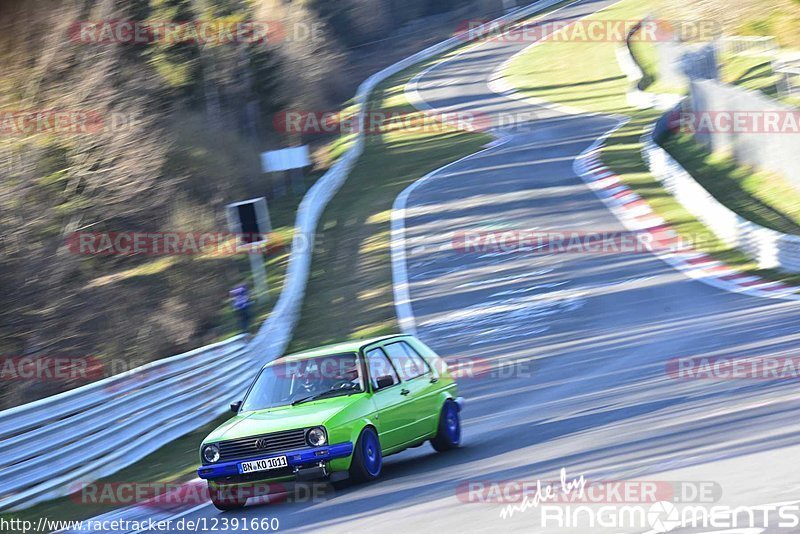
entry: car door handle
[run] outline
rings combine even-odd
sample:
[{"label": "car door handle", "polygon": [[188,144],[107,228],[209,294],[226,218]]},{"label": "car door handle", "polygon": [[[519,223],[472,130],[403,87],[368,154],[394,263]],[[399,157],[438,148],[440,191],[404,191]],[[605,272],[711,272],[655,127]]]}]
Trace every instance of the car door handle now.
[{"label": "car door handle", "polygon": [[406,395],[410,394],[410,390],[406,389],[402,389],[400,392],[400,394],[406,396]]}]

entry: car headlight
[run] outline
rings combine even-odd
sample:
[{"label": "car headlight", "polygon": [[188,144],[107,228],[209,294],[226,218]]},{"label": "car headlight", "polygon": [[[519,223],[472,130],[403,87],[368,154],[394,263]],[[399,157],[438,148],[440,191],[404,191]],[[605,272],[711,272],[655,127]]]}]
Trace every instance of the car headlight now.
[{"label": "car headlight", "polygon": [[325,445],[327,442],[327,437],[325,431],[322,427],[315,427],[308,430],[306,436],[306,440],[308,444],[314,447],[319,447]]},{"label": "car headlight", "polygon": [[211,444],[212,445],[207,445],[202,448],[202,456],[204,460],[209,463],[216,463],[220,458],[220,453],[219,449],[217,445]]}]

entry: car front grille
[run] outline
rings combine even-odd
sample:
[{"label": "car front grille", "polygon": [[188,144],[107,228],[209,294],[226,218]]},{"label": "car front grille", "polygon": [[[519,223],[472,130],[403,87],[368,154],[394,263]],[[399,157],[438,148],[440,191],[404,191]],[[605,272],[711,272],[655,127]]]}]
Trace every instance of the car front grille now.
[{"label": "car front grille", "polygon": [[[305,438],[306,429],[296,429],[292,430],[261,435],[235,440],[225,441],[218,443],[220,451],[220,461],[225,461],[263,456],[272,453],[309,448]],[[255,444],[260,440],[266,440],[266,445],[260,448]]]}]

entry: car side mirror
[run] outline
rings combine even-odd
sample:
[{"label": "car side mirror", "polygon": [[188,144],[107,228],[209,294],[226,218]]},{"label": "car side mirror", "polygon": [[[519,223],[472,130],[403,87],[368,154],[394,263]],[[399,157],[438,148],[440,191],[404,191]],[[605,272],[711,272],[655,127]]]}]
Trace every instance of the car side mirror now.
[{"label": "car side mirror", "polygon": [[242,405],[242,401],[238,401],[236,402],[231,404],[230,407],[231,412],[235,414],[237,414],[240,409]]},{"label": "car side mirror", "polygon": [[394,378],[390,375],[385,375],[377,378],[376,382],[377,384],[377,388],[380,389],[394,385]]}]

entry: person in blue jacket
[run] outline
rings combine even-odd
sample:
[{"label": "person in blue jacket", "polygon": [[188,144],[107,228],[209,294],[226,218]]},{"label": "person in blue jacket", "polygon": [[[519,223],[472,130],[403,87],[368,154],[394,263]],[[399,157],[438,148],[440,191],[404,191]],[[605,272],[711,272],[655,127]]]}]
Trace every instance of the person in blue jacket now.
[{"label": "person in blue jacket", "polygon": [[247,285],[243,283],[230,291],[231,300],[232,306],[239,318],[241,331],[243,333],[249,333],[251,317],[250,308],[252,303],[251,302]]}]

